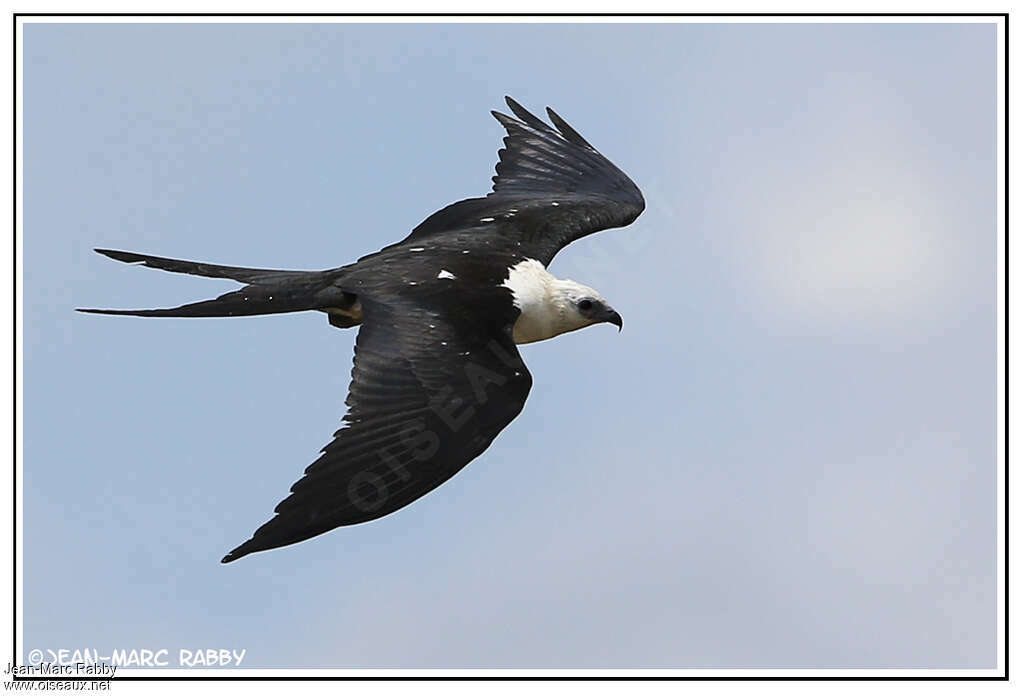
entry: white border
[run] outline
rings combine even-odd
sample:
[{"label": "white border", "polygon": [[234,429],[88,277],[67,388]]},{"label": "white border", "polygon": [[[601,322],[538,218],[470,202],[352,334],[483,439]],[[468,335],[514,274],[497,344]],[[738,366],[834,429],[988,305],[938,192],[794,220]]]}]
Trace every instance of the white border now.
[{"label": "white border", "polygon": [[[896,17],[874,16],[840,17],[532,17],[510,16],[480,17],[393,17],[381,15],[365,17],[24,17],[17,19],[18,47],[22,47],[22,31],[25,23],[432,23],[850,23],[990,23],[999,26],[997,45],[997,150],[998,190],[997,303],[998,455],[997,500],[998,550],[997,571],[998,649],[996,670],[913,670],[857,669],[834,670],[788,669],[727,670],[715,669],[555,669],[249,669],[227,670],[147,669],[118,669],[118,676],[168,677],[183,676],[204,680],[229,679],[233,677],[434,677],[653,677],[712,678],[716,677],[773,678],[799,677],[804,678],[866,677],[899,678],[990,678],[1005,675],[1004,574],[1008,560],[1002,556],[1005,545],[1005,436],[1006,432],[1004,386],[1005,339],[1009,327],[1005,326],[1005,211],[1006,191],[1004,151],[1005,73],[1004,19],[1000,17]],[[17,495],[19,540],[16,559],[18,623],[16,628],[18,643],[23,649],[23,585],[22,502],[23,458],[20,446],[16,466],[19,488],[10,492],[10,478],[5,479],[5,493]],[[15,230],[19,250],[23,249],[22,176],[23,171],[21,62],[19,53],[6,75],[15,67],[19,72],[15,98],[18,139],[13,153],[18,173],[16,196],[19,202]],[[23,320],[19,310],[15,328],[17,343],[16,361],[18,418],[15,426],[21,445],[23,392],[22,379]],[[15,279],[19,300],[22,296],[23,271],[19,262]],[[65,8],[51,7],[46,11],[77,11],[75,5]],[[820,4],[802,9],[809,12],[826,11]],[[459,7],[447,11],[473,11],[473,7]],[[10,519],[6,519],[0,532],[9,531]],[[526,7],[522,10],[552,11],[548,8]],[[2,640],[5,645],[10,636],[3,631]],[[903,8],[908,12],[928,10]],[[9,296],[10,286],[1,291]],[[754,6],[747,11],[762,11]]]},{"label": "white border", "polygon": [[996,429],[997,475],[997,501],[996,505],[997,547],[996,575],[997,579],[997,660],[998,672],[1006,674],[1006,602],[1006,570],[1009,559],[1005,558],[1007,524],[1006,491],[1007,452],[1006,447],[1007,435],[1005,386],[1006,382],[1006,340],[1008,327],[1005,326],[1006,306],[1006,247],[1007,229],[1006,210],[1007,206],[1006,175],[1006,108],[1009,95],[1005,94],[1006,70],[1005,20],[1000,20],[997,41],[996,157],[997,181],[997,259],[996,287],[997,335],[996,343],[997,417]]},{"label": "white border", "polygon": [[683,17],[662,15],[609,17],[585,17],[571,15],[539,16],[498,15],[493,17],[429,16],[392,17],[383,15],[337,17],[324,15],[277,17],[256,17],[238,16],[216,17],[31,17],[29,23],[144,24],[158,23],[301,24],[315,23],[338,24],[390,23],[407,24],[488,24],[492,23],[511,24],[576,23],[601,24],[670,23],[693,24],[828,24],[857,22],[870,23],[955,23],[959,24],[980,23],[1002,23],[1002,17],[887,17],[880,15],[849,17],[850,22],[837,22],[837,17]]},{"label": "white border", "polygon": [[[14,280],[18,302],[15,312],[15,338],[17,347],[15,355],[16,389],[14,396],[17,405],[14,421],[17,437],[17,457],[14,463],[18,488],[13,492],[16,503],[17,518],[15,531],[17,535],[15,554],[16,602],[16,617],[17,623],[14,627],[19,645],[24,645],[23,620],[24,592],[23,488],[24,474],[23,436],[24,391],[23,386],[23,348],[24,342],[22,305],[23,291],[23,263],[18,261]],[[14,147],[14,160],[17,171],[15,186],[16,208],[15,231],[16,248],[21,255],[23,251],[23,171],[23,89],[22,58],[20,50],[13,56],[13,65],[8,69],[16,71],[14,126],[18,132]],[[19,21],[15,28],[18,48],[22,46],[23,24]]]}]

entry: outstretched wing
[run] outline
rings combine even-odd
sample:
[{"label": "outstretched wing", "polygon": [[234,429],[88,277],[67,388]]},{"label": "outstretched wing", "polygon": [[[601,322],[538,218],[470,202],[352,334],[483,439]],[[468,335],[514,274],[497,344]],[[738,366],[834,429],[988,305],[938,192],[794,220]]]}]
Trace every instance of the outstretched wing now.
[{"label": "outstretched wing", "polygon": [[422,222],[403,243],[458,229],[479,228],[481,233],[499,235],[516,244],[522,253],[547,265],[558,251],[576,239],[605,229],[629,225],[645,208],[643,196],[634,182],[600,153],[550,108],[546,111],[555,128],[548,125],[507,96],[506,101],[517,119],[498,112],[491,112],[509,132],[500,151],[492,192],[485,197],[460,201],[438,211]]},{"label": "outstretched wing", "polygon": [[399,509],[439,486],[482,452],[522,408],[533,381],[512,340],[510,329],[516,311],[506,299],[505,309],[482,316],[463,314],[445,317],[433,309],[414,306],[403,300],[385,304],[363,297],[363,322],[358,335],[345,423],[300,480],[291,487],[291,494],[275,508],[276,516],[261,527],[245,542],[222,559],[226,563],[256,551],[292,544],[338,527],[375,519]]}]

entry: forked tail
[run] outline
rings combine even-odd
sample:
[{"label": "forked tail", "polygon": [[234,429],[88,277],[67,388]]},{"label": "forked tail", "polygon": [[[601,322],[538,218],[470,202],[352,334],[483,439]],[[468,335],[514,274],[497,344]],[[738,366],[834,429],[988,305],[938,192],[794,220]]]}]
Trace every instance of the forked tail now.
[{"label": "forked tail", "polygon": [[121,262],[134,263],[171,272],[234,280],[246,284],[243,288],[212,299],[164,309],[137,309],[125,310],[82,308],[75,310],[84,313],[156,317],[212,317],[245,316],[293,312],[329,307],[341,292],[333,287],[323,271],[288,271],[224,266],[104,249],[95,249],[99,253]]}]

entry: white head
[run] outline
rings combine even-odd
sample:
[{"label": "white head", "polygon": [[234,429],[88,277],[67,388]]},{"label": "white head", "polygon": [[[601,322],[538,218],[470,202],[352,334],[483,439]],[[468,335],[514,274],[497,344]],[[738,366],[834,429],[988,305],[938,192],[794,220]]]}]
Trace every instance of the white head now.
[{"label": "white head", "polygon": [[622,329],[622,318],[596,290],[571,280],[556,279],[538,262],[530,260],[521,263],[512,268],[504,285],[512,290],[514,302],[521,312],[513,330],[513,336],[516,343],[528,343],[546,339],[598,323],[612,323]]}]

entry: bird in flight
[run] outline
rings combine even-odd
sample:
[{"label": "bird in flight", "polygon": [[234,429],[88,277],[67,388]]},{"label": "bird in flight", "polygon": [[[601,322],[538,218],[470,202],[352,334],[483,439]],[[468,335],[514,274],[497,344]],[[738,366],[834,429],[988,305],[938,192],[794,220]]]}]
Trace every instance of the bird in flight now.
[{"label": "bird in flight", "polygon": [[596,290],[571,280],[557,279],[545,269],[558,251],[570,243],[591,233],[632,223],[646,206],[639,188],[550,108],[546,110],[554,129],[510,98],[505,99],[514,116],[491,112],[507,131],[490,194],[453,203],[429,216],[403,240],[346,266],[324,271],[293,271],[231,267],[104,249],[95,251],[116,260],[173,272],[233,280],[245,286],[212,299],[172,308],[135,310],[79,309],[86,313],[154,317],[227,317],[310,311],[324,312],[332,327],[359,327],[343,425],[274,510],[276,515],[222,559],[223,564],[253,553],[299,542],[341,526],[356,524],[388,515],[437,488],[485,450],[522,409],[533,381],[516,347],[600,323],[622,326],[622,318]]}]

